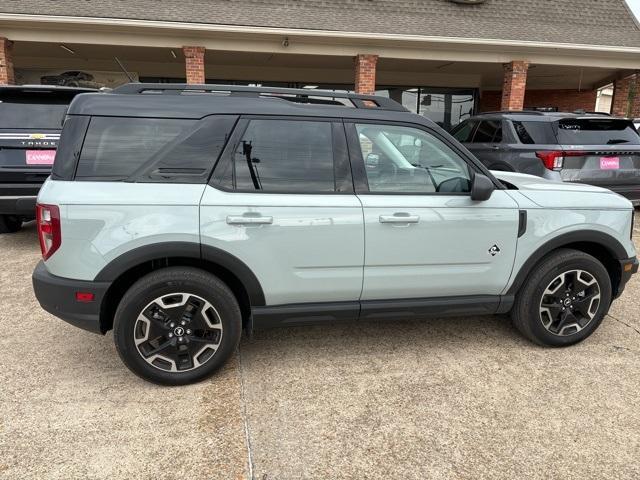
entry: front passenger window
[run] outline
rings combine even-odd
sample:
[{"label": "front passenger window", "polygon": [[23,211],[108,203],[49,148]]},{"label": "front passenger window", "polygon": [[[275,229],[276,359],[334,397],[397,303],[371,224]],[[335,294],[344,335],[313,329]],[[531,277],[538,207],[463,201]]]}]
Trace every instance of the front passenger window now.
[{"label": "front passenger window", "polygon": [[375,192],[430,194],[441,193],[470,193],[471,173],[467,164],[460,156],[443,142],[431,134],[416,128],[402,126],[363,124],[355,124],[363,157],[370,191]]}]

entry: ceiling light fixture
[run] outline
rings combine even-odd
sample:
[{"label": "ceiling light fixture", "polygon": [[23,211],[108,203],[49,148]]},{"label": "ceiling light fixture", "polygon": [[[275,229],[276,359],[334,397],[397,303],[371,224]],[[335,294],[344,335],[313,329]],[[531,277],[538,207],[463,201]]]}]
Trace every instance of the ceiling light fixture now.
[{"label": "ceiling light fixture", "polygon": [[60,44],[59,47],[73,55],[74,55],[77,53],[72,49],[63,44]]}]

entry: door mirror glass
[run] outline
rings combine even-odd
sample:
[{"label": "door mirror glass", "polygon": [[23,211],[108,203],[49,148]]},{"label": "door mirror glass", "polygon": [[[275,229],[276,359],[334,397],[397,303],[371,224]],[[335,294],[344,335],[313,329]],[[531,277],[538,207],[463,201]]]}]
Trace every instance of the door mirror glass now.
[{"label": "door mirror glass", "polygon": [[471,199],[475,201],[483,201],[487,200],[491,197],[492,193],[495,189],[495,185],[493,183],[489,178],[484,175],[476,173],[473,178],[471,192]]}]

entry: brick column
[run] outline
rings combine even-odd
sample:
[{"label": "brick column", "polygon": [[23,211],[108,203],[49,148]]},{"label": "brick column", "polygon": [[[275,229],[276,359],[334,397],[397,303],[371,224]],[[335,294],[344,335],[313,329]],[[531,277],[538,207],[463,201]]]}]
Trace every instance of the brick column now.
[{"label": "brick column", "polygon": [[13,64],[13,56],[12,52],[13,48],[13,42],[4,37],[0,37],[0,84],[15,84],[15,78]]},{"label": "brick column", "polygon": [[186,78],[187,84],[205,84],[205,71],[204,62],[205,48],[197,46],[183,46],[183,53],[185,57]]},{"label": "brick column", "polygon": [[375,93],[376,83],[376,67],[378,59],[378,55],[364,54],[359,54],[354,58],[355,68],[355,92],[359,94],[371,95]]},{"label": "brick column", "polygon": [[524,100],[529,63],[525,61],[513,61],[503,65],[504,71],[504,76],[501,105],[501,110],[522,110],[524,105]]},{"label": "brick column", "polygon": [[611,110],[611,114],[615,116],[627,116],[629,101],[629,96],[631,88],[631,80],[629,76],[627,78],[614,81],[614,90]]}]

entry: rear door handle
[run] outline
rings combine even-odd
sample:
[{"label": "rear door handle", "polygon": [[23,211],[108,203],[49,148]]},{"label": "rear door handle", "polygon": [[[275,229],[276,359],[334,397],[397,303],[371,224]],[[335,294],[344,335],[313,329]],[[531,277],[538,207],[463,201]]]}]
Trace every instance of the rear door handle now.
[{"label": "rear door handle", "polygon": [[232,225],[265,225],[273,223],[273,216],[257,216],[243,215],[241,216],[227,216],[226,219],[227,224]]},{"label": "rear door handle", "polygon": [[401,213],[396,213],[392,215],[380,215],[379,218],[380,223],[403,224],[418,223],[421,218],[417,215],[412,215],[405,213],[399,212]]}]

